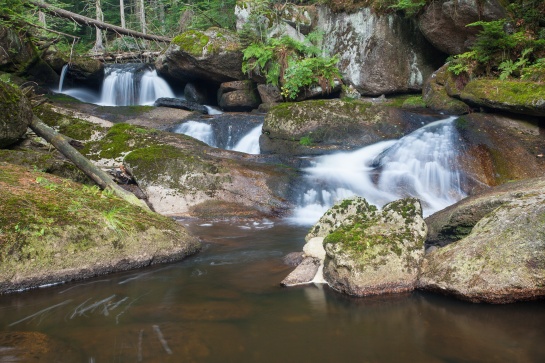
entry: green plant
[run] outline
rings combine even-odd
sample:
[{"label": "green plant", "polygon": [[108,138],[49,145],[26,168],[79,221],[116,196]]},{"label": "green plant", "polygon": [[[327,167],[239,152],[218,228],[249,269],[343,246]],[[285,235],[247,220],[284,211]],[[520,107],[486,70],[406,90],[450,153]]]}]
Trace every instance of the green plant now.
[{"label": "green plant", "polygon": [[309,136],[303,136],[299,141],[300,145],[304,146],[308,146],[312,145],[313,141],[311,137]]},{"label": "green plant", "polygon": [[413,16],[415,15],[426,5],[427,1],[425,0],[399,0],[394,4],[389,6],[390,9],[399,10],[400,10],[404,11],[407,16]]}]

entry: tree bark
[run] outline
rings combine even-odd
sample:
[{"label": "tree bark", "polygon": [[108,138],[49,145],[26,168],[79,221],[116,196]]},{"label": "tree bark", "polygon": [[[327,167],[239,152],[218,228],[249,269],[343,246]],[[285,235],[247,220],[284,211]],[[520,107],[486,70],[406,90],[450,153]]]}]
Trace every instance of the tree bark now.
[{"label": "tree bark", "polygon": [[124,0],[120,0],[120,11],[121,27],[124,29],[126,29],[125,14],[125,9]]},{"label": "tree bark", "polygon": [[[96,27],[96,39],[95,44],[93,50],[97,53],[101,52],[104,50],[103,39],[102,31],[100,28]],[[103,22],[104,19],[100,0],[95,0],[96,10],[96,20],[99,22]]]},{"label": "tree bark", "polygon": [[51,144],[60,152],[95,182],[96,182],[101,189],[109,189],[117,196],[132,204],[147,210],[150,210],[145,203],[133,194],[125,190],[115,183],[109,175],[86,158],[74,148],[70,145],[68,140],[62,135],[58,133],[40,120],[37,116],[33,116],[30,128],[39,136],[43,138]]},{"label": "tree bark", "polygon": [[29,0],[28,3],[38,7],[53,15],[69,19],[79,24],[91,26],[94,26],[101,29],[117,33],[134,37],[161,42],[169,42],[173,39],[167,37],[148,34],[144,34],[139,32],[127,29],[117,26],[99,21],[65,10],[56,8],[48,4],[42,4],[35,0]]}]

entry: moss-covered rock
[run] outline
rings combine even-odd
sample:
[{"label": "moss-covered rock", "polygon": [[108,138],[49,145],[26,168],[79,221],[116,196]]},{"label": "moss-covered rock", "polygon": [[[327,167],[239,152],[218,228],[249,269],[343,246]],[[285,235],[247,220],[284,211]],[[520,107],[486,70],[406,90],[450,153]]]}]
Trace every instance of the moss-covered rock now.
[{"label": "moss-covered rock", "polygon": [[8,72],[21,72],[25,70],[27,66],[38,58],[38,53],[32,42],[23,35],[19,35],[13,30],[0,24],[0,70]]},{"label": "moss-covered rock", "polygon": [[497,207],[478,221],[467,237],[427,254],[423,264],[419,284],[420,288],[451,295],[474,302],[504,303],[545,298],[545,195],[542,190],[517,197]]},{"label": "moss-covered rock", "polygon": [[241,79],[245,78],[241,70],[242,64],[242,54],[240,42],[236,34],[225,29],[211,28],[205,31],[193,30],[187,31],[175,37],[166,52],[158,58],[155,64],[159,73],[186,82],[190,80],[205,80],[218,83]]},{"label": "moss-covered rock", "polygon": [[101,193],[98,188],[85,186],[48,174],[33,171],[10,164],[0,163],[0,263],[0,292],[6,292],[46,284],[90,277],[106,273],[180,259],[198,250],[199,242],[187,233],[182,226],[170,219],[129,204],[107,193]]},{"label": "moss-covered rock", "polygon": [[447,70],[448,66],[445,65],[432,74],[426,81],[422,90],[423,100],[425,102],[426,106],[433,110],[443,112],[454,115],[459,115],[467,113],[471,110],[463,101],[450,96],[447,90],[447,85],[451,85],[455,83],[453,75]]},{"label": "moss-covered rock", "polygon": [[425,123],[437,120],[438,116],[428,116],[401,109],[388,102],[378,103],[360,100],[345,100],[333,99],[331,100],[312,100],[294,103],[283,103],[272,107],[266,117],[263,127],[263,135],[260,141],[262,153],[273,153],[299,155],[304,154],[322,154],[329,151],[352,149],[372,144],[387,139],[399,138],[417,129]]},{"label": "moss-covered rock", "polygon": [[0,114],[0,148],[5,147],[14,143],[18,140],[25,134],[33,116],[30,104],[24,95],[17,89],[4,82],[0,81],[0,108],[2,111]]},{"label": "moss-covered rock", "polygon": [[539,116],[545,116],[545,86],[544,84],[527,81],[503,80],[493,79],[477,79],[469,82],[463,90],[460,96],[463,101],[473,105],[488,108],[526,115]]},{"label": "moss-covered rock", "polygon": [[[401,292],[413,290],[416,284],[420,264],[424,254],[424,244],[427,228],[422,217],[422,209],[419,201],[413,198],[402,199],[385,205],[382,211],[359,199],[345,201],[328,211],[324,217],[326,224],[331,223],[332,231],[323,239],[327,256],[325,260],[324,273],[325,280],[335,289],[351,295],[361,296]],[[336,221],[335,214],[340,211],[340,223]],[[356,212],[354,214],[345,214],[350,207]]]}]

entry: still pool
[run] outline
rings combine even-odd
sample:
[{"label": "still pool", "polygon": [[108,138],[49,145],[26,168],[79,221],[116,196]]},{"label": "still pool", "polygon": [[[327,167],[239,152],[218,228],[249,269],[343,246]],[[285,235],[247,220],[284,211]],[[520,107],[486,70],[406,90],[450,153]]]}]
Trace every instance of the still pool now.
[{"label": "still pool", "polygon": [[325,286],[280,287],[279,283],[293,268],[283,264],[282,257],[287,253],[301,250],[307,228],[276,222],[204,223],[181,221],[205,242],[203,252],[182,262],[102,277],[81,282],[59,285],[0,297],[0,362],[314,362],[421,362],[425,363],[510,362],[545,362],[545,301],[502,305],[472,304],[441,296],[422,293],[366,298],[354,298],[341,295]]}]

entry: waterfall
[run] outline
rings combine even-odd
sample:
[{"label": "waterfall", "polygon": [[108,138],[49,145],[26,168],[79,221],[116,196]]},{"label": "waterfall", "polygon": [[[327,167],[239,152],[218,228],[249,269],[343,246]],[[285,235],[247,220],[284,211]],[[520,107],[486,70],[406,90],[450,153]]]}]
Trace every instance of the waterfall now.
[{"label": "waterfall", "polygon": [[134,69],[122,67],[110,67],[105,70],[105,77],[102,88],[101,98],[99,104],[106,106],[127,106],[136,104],[135,82],[134,73]]},{"label": "waterfall", "polygon": [[249,154],[260,154],[259,138],[260,138],[262,132],[262,128],[263,124],[261,124],[254,128],[241,139],[238,142],[231,150],[236,151],[243,152]]},{"label": "waterfall", "polygon": [[65,64],[62,69],[61,72],[58,89],[58,92],[61,93],[63,88],[64,81],[69,65],[70,64]]},{"label": "waterfall", "polygon": [[205,123],[194,121],[188,121],[176,127],[172,132],[184,134],[204,142],[210,146],[216,147],[215,137],[213,129],[211,125]]},{"label": "waterfall", "polygon": [[158,75],[156,70],[147,70],[143,75],[140,84],[140,97],[139,104],[144,105],[152,105],[157,99],[161,97],[165,97],[174,98],[175,96],[173,92],[167,82],[160,77]]},{"label": "waterfall", "polygon": [[456,167],[457,145],[457,133],[453,123],[455,116],[429,124],[398,140],[380,142],[352,152],[345,152],[319,157],[313,166],[305,169],[306,190],[300,196],[299,205],[294,212],[292,219],[298,224],[313,224],[337,201],[356,195],[366,198],[368,202],[380,207],[388,202],[405,197],[412,196],[421,200],[425,215],[429,215],[450,205],[466,196],[461,187],[460,173]]}]

